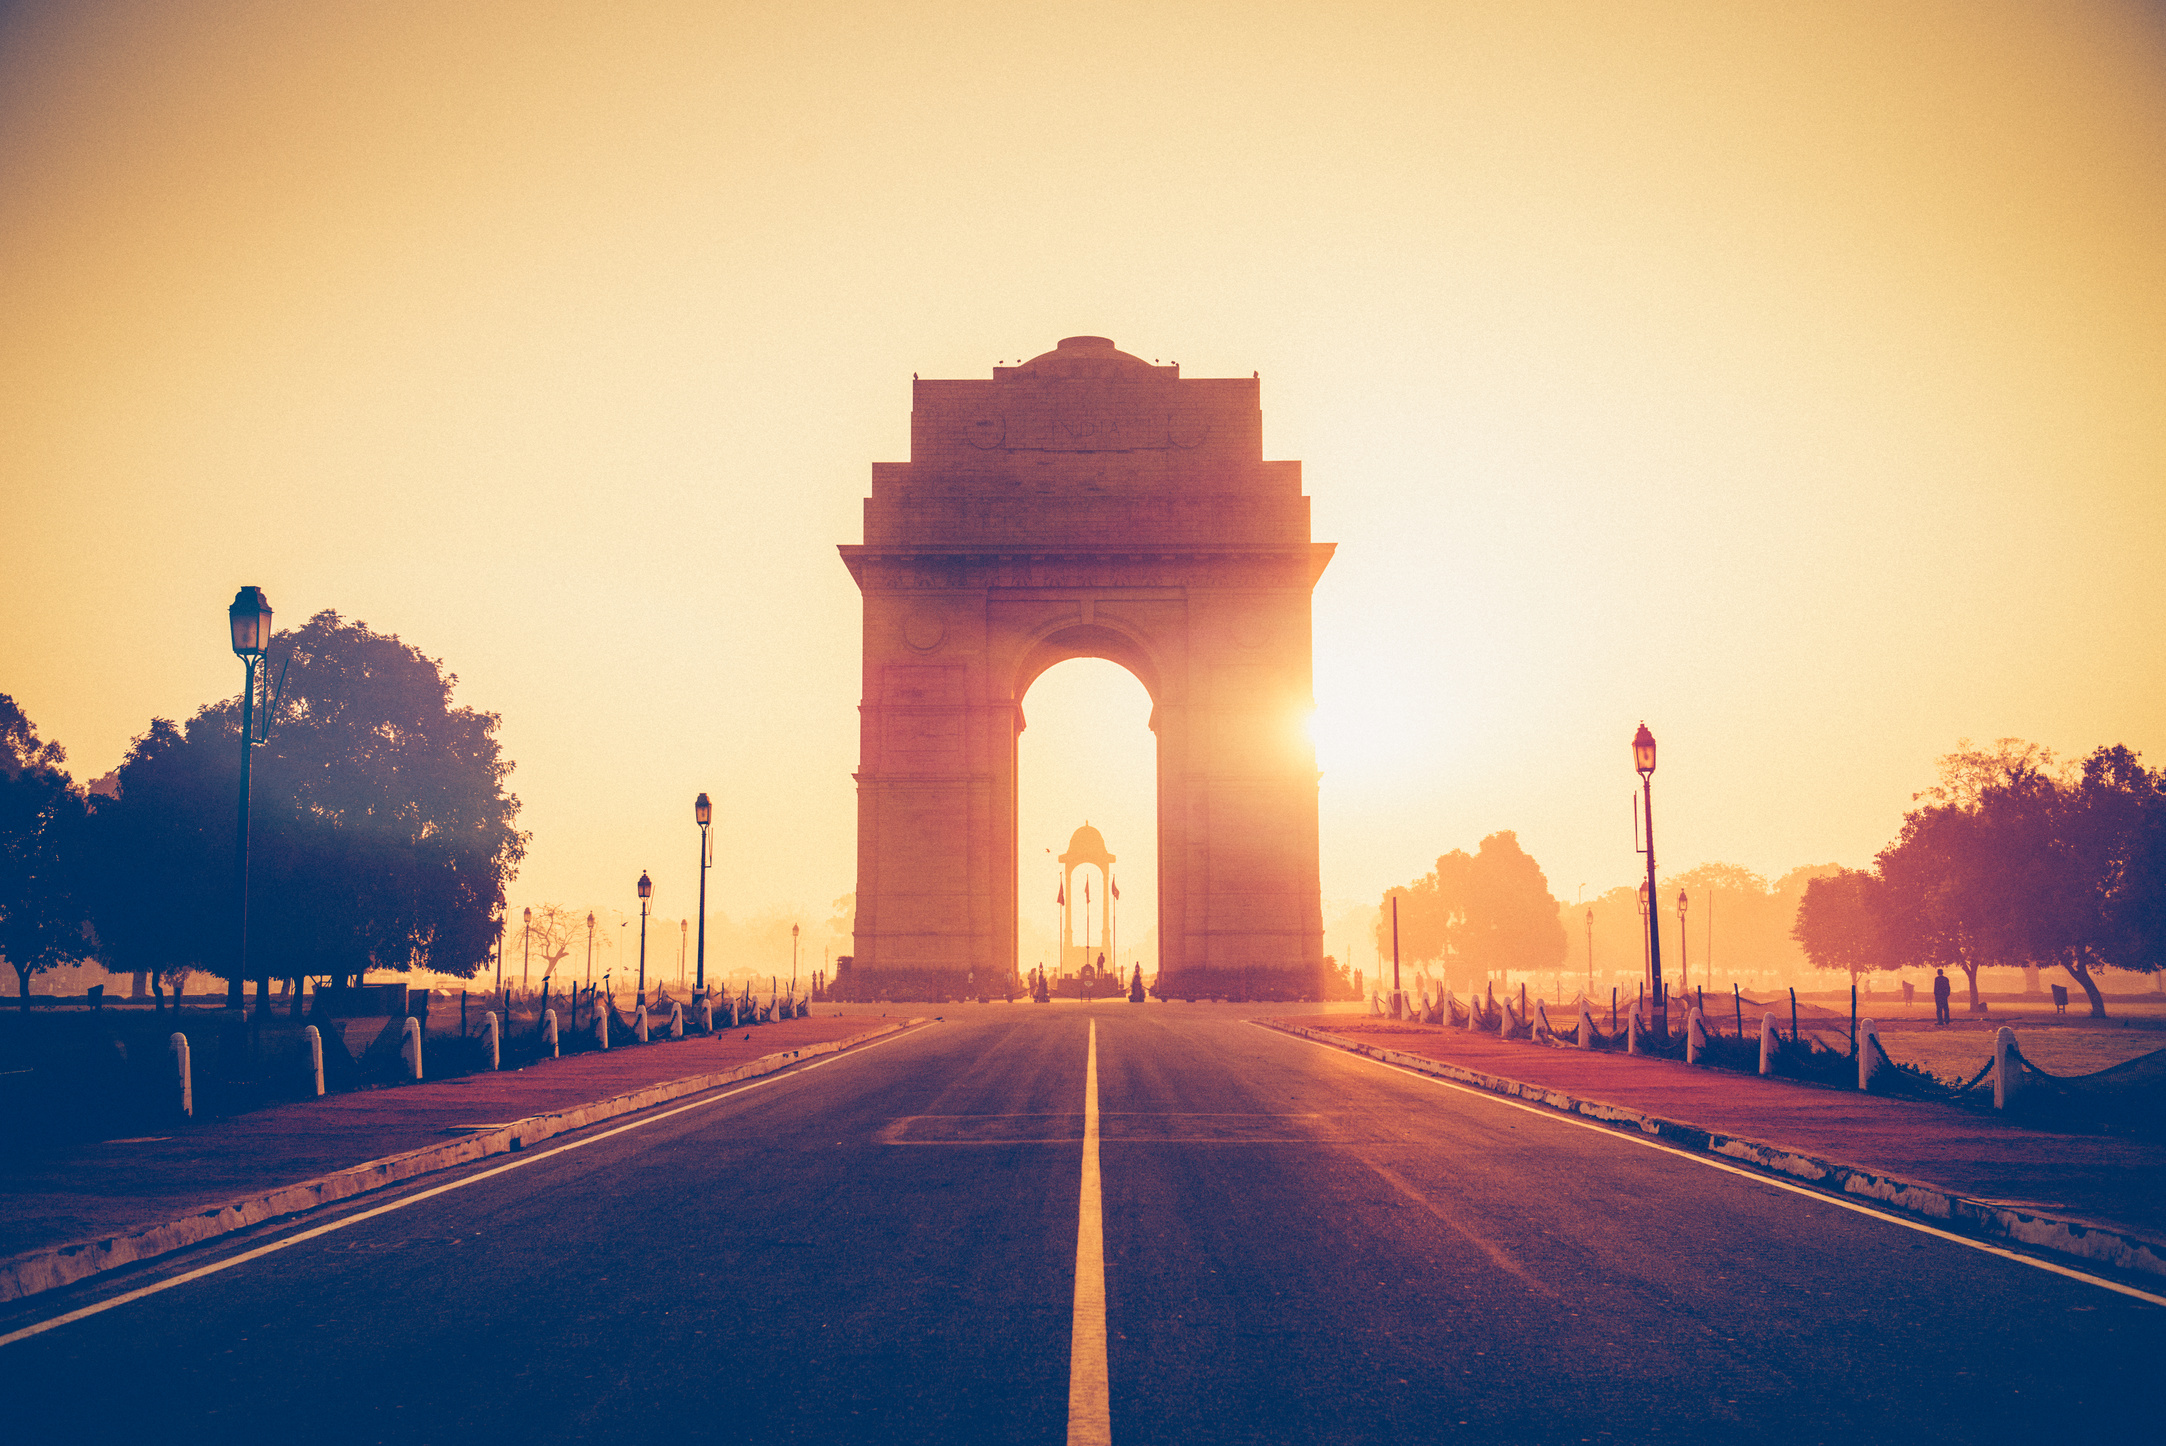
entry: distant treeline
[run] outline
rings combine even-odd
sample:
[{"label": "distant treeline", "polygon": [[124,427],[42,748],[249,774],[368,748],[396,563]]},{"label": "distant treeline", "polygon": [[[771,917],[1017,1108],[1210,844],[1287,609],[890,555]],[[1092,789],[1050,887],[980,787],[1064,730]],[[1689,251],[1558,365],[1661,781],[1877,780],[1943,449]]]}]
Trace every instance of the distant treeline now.
[{"label": "distant treeline", "polygon": [[[1827,864],[1794,868],[1772,882],[1735,864],[1709,863],[1660,880],[1653,908],[1659,923],[1665,980],[1672,989],[1757,975],[1793,976],[1802,965],[1848,972],[1943,967],[1963,972],[1975,1007],[1980,967],[2060,968],[2085,991],[2094,1016],[2106,1012],[2096,971],[2108,967],[2150,973],[2166,962],[2166,774],[2150,770],[2126,747],[2102,747],[2079,763],[2057,765],[2050,751],[2006,738],[1987,750],[1963,745],[1939,762],[1940,783],[1914,799],[1900,835],[1866,871]],[[1471,990],[1510,971],[1635,978],[1645,972],[1648,927],[1638,886],[1616,887],[1583,904],[1554,899],[1543,871],[1508,830],[1485,837],[1475,854],[1455,849],[1411,885],[1387,890],[1374,917],[1377,958],[1392,959],[1391,904],[1398,900],[1398,954],[1404,964],[1438,968],[1448,983]]]},{"label": "distant treeline", "polygon": [[[259,977],[356,979],[368,970],[417,968],[470,977],[492,954],[509,878],[527,847],[497,737],[498,717],[452,704],[453,677],[413,647],[326,611],[272,641],[267,676],[284,682],[264,742],[253,754],[248,972]],[[60,964],[93,958],[115,973],[147,975],[162,1000],[163,984],[197,971],[231,978],[237,954],[236,854],[241,743],[239,698],[210,704],[183,725],[155,718],[115,772],[84,789],[68,777],[61,748],[42,740],[13,700],[0,694],[0,948],[26,997],[31,976]]]},{"label": "distant treeline", "polygon": [[[1458,849],[1439,858],[1431,871],[1408,886],[1387,890],[1376,914],[1378,959],[1391,959],[1391,903],[1399,900],[1399,955],[1404,963],[1437,966],[1449,983],[1470,989],[1510,971],[1639,976],[1648,950],[1638,888],[1623,885],[1582,903],[1562,903],[1551,894],[1545,874],[1509,830],[1484,838],[1474,854]],[[1666,978],[1678,985],[1688,967],[1694,980],[1712,965],[1730,976],[1744,973],[1791,972],[1806,962],[1790,931],[1802,896],[1811,879],[1840,871],[1834,864],[1794,869],[1773,883],[1735,864],[1712,863],[1660,880],[1659,899]],[[1680,891],[1689,902],[1681,920],[1675,907]]]},{"label": "distant treeline", "polygon": [[2150,770],[2125,746],[2101,747],[2079,762],[2058,765],[2050,750],[2004,738],[1988,749],[1963,748],[1942,760],[1938,786],[1916,797],[1898,838],[1879,854],[1871,870],[1844,870],[1813,883],[1802,903],[1795,934],[1814,963],[1851,972],[1909,967],[1957,969],[1966,977],[1972,1008],[1978,1005],[1978,969],[1991,965],[2061,969],[2084,990],[2093,1016],[2105,1016],[2105,1002],[2095,971],[2108,967],[2151,973],[2166,959],[2166,773]]}]

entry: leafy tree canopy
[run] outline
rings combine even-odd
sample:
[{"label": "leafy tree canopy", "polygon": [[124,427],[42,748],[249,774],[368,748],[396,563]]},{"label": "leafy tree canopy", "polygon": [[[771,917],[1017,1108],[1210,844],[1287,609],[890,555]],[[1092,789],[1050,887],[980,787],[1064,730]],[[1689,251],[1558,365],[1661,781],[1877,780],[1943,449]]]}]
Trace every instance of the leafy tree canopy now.
[{"label": "leafy tree canopy", "polygon": [[[525,852],[528,837],[513,826],[519,801],[502,787],[510,769],[495,735],[499,718],[452,703],[456,677],[409,645],[326,610],[273,641],[270,667],[284,674],[284,692],[254,762],[250,931],[251,966],[267,974],[357,976],[366,970],[422,967],[469,976],[486,960],[498,932],[506,881]],[[118,798],[100,802],[101,835],[114,851],[143,839],[141,855],[110,853],[103,896],[113,935],[146,952],[196,960],[231,974],[232,875],[240,746],[238,698],[207,706],[180,729],[160,719],[135,745],[118,773]],[[141,856],[147,878],[129,879],[121,860]],[[161,926],[176,936],[163,946],[149,941]]]}]

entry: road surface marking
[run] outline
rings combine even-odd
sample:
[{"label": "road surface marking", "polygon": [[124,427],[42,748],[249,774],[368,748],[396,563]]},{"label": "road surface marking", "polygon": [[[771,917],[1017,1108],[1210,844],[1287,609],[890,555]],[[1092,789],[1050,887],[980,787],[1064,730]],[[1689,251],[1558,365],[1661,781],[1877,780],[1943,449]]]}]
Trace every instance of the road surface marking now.
[{"label": "road surface marking", "polygon": [[1100,1123],[1095,1037],[1095,1020],[1090,1022],[1085,1088],[1084,1127],[1072,1338],[1067,1439],[1069,1446],[1111,1446],[1107,1350],[1102,1202],[1099,1149]]},{"label": "road surface marking", "polygon": [[[1606,1125],[1573,1118],[1556,1110],[1506,1098],[1496,1093],[1393,1064],[1279,1030],[1267,1032],[1304,1042],[1411,1077],[1548,1119],[1556,1123],[1591,1130],[1610,1138],[1656,1150],[1669,1156],[1737,1176],[1992,1255],[2164,1307],[2166,1298],[2102,1277],[2002,1248],[1799,1184],[1795,1184],[1672,1145],[1626,1133]],[[1268,1027],[1248,1021],[1260,1029]]]},{"label": "road surface marking", "polygon": [[800,1076],[807,1071],[911,1035],[913,1031],[904,1031],[843,1052],[828,1055],[804,1066],[765,1076],[744,1086],[544,1151],[525,1153],[509,1163],[283,1238],[228,1258],[0,1336],[2,1347],[253,1260],[303,1242],[533,1164],[741,1094],[779,1080]]}]

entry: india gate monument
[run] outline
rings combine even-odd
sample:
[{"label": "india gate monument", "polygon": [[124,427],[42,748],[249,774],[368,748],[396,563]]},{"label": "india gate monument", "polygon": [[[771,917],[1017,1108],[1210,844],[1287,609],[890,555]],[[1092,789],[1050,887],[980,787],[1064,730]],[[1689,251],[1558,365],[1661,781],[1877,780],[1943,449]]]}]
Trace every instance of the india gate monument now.
[{"label": "india gate monument", "polygon": [[1167,997],[1323,997],[1317,770],[1304,725],[1312,705],[1311,593],[1334,547],[1313,541],[1299,462],[1263,460],[1258,379],[1188,379],[1095,337],[1078,336],[988,379],[914,382],[910,461],[873,464],[862,544],[839,549],[864,598],[855,944],[847,989],[853,997],[910,999],[1001,993],[1017,975],[1017,763],[1025,694],[1041,672],[1071,657],[1103,658],[1128,668],[1148,690],[1157,755],[1159,991]]}]

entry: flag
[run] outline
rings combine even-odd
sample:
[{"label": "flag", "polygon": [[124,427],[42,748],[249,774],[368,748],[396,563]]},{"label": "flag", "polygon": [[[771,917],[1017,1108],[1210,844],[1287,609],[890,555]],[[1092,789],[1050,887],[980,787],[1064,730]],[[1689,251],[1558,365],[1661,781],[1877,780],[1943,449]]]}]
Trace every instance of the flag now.
[{"label": "flag", "polygon": [[1117,884],[1117,878],[1109,878],[1109,885],[1112,899],[1117,901],[1120,896]]},{"label": "flag", "polygon": [[1057,887],[1056,905],[1065,907],[1065,883],[1064,878]]},{"label": "flag", "polygon": [[1086,886],[1085,890],[1086,902],[1087,909],[1091,901],[1091,888],[1089,879],[1086,877]]}]

